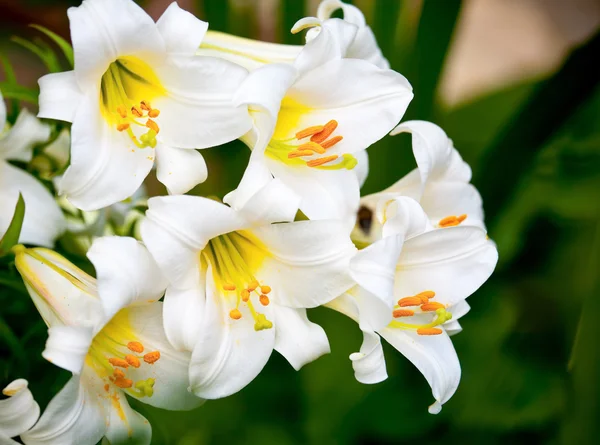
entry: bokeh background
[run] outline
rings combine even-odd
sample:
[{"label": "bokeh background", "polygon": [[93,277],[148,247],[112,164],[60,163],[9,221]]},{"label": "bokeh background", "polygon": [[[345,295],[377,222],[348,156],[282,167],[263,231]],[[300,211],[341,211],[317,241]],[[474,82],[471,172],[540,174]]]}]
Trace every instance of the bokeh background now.
[{"label": "bokeh background", "polygon": [[[333,352],[296,373],[276,352],[260,376],[240,393],[187,413],[172,413],[135,404],[154,426],[153,443],[182,445],[223,444],[396,444],[411,443],[520,444],[594,444],[600,436],[600,67],[600,1],[593,0],[353,0],[365,14],[393,68],[407,76],[416,94],[405,119],[426,119],[442,125],[474,172],[474,182],[483,196],[490,236],[497,242],[501,258],[495,275],[469,299],[473,310],[461,320],[464,331],[453,338],[464,372],[458,392],[436,417],[426,412],[433,398],[424,379],[403,356],[385,345],[390,379],[374,386],[360,385],[354,379],[348,356],[360,346],[361,334],[353,322],[327,309],[310,310],[311,318],[326,328]],[[24,376],[43,407],[70,377],[40,358],[47,331],[22,286],[10,285],[11,264],[0,272],[0,384]],[[319,0],[181,0],[179,4],[209,22],[211,28],[261,40],[301,44],[303,38],[287,32],[298,18],[314,14]],[[26,25],[37,22],[68,39],[67,7],[79,3],[74,0],[0,0],[0,51],[11,60],[21,83],[32,88],[45,69],[40,61],[10,40],[14,35],[29,39],[40,35]],[[371,171],[362,193],[371,193],[389,185],[414,167],[409,136],[387,137],[370,148]],[[194,192],[222,196],[237,185],[247,161],[249,151],[238,142],[205,151],[210,173],[208,182],[196,188]],[[156,19],[168,4],[168,0],[139,1]],[[160,185],[150,180],[150,191],[161,194]]]}]

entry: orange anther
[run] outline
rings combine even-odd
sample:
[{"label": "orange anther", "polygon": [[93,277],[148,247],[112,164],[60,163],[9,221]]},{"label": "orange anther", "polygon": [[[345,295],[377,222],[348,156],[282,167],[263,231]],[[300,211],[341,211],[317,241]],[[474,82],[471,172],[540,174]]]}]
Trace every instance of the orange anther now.
[{"label": "orange anther", "polygon": [[144,361],[149,364],[153,364],[160,359],[160,352],[158,351],[153,351],[148,353],[143,356]]},{"label": "orange anther", "polygon": [[150,111],[152,109],[149,102],[144,100],[140,102],[140,106],[143,110],[148,111]]},{"label": "orange anther", "polygon": [[134,116],[139,117],[137,118],[143,117],[143,111],[138,108],[139,107],[133,106],[131,108],[131,112]]},{"label": "orange anther", "polygon": [[393,317],[396,318],[409,316],[413,316],[414,315],[414,311],[412,310],[402,309],[398,309],[393,311]]},{"label": "orange anther", "polygon": [[250,295],[250,291],[247,289],[243,289],[240,294],[241,295],[241,299],[245,302],[247,302],[249,299]]},{"label": "orange anther", "polygon": [[235,319],[233,320],[238,320],[242,318],[242,315],[238,308],[234,308],[236,309],[232,309],[229,314],[230,318]]},{"label": "orange anther", "polygon": [[335,120],[331,120],[325,124],[323,130],[313,135],[310,140],[317,143],[320,143],[324,141],[334,132],[338,125],[338,122]]},{"label": "orange anther", "polygon": [[121,132],[126,130],[129,129],[130,125],[129,123],[122,123],[117,125],[117,130]]},{"label": "orange anther", "polygon": [[250,282],[248,286],[248,290],[251,292],[255,290],[259,285],[258,281],[254,280]]},{"label": "orange anther", "polygon": [[223,287],[224,290],[227,291],[234,291],[236,290],[236,286],[232,284],[224,284]]},{"label": "orange anther", "polygon": [[269,298],[267,295],[263,294],[261,294],[259,299],[260,303],[264,306],[267,306],[270,302]]},{"label": "orange anther", "polygon": [[156,109],[153,109],[149,111],[148,114],[149,117],[154,118],[158,117],[160,113],[160,110]]},{"label": "orange anther", "polygon": [[148,119],[145,125],[156,133],[158,134],[159,132],[159,128],[157,124],[153,120],[149,119]]},{"label": "orange anther", "polygon": [[313,153],[313,152],[309,150],[305,150],[301,151],[296,150],[288,153],[288,157],[289,159],[299,157],[307,156],[311,156]]},{"label": "orange anther", "polygon": [[109,389],[110,387],[108,383],[104,385],[104,390],[107,392],[109,392]]},{"label": "orange anther", "polygon": [[132,351],[138,353],[140,353],[144,351],[144,347],[140,342],[132,341],[127,344],[127,348]]},{"label": "orange anther", "polygon": [[320,145],[325,149],[329,148],[335,145],[343,139],[343,136],[336,136],[323,142]]},{"label": "orange anther", "polygon": [[122,378],[126,376],[125,375],[124,372],[120,369],[114,369],[113,372],[114,377],[118,378]]},{"label": "orange anther", "polygon": [[424,304],[420,307],[422,311],[427,312],[431,312],[436,311],[436,310],[441,308],[445,308],[445,305],[442,304],[438,302],[429,302]]},{"label": "orange anther", "polygon": [[112,366],[115,366],[124,368],[128,368],[130,366],[129,365],[126,360],[119,358],[109,358],[108,361]]},{"label": "orange anther", "polygon": [[323,154],[325,153],[325,149],[320,145],[314,142],[308,142],[303,144],[298,147],[298,151],[311,151],[319,154]]},{"label": "orange anther", "polygon": [[267,294],[271,292],[271,288],[269,286],[265,285],[261,286],[260,287],[262,294]]},{"label": "orange anther", "polygon": [[140,366],[140,360],[136,357],[132,355],[127,355],[126,354],[125,359],[129,365],[135,368],[139,368]]},{"label": "orange anther", "polygon": [[398,305],[401,307],[418,306],[422,304],[421,298],[417,297],[406,297],[398,300]]},{"label": "orange anther", "polygon": [[421,328],[417,329],[417,334],[420,335],[438,335],[442,334],[442,330],[438,328]]},{"label": "orange anther", "polygon": [[120,105],[117,107],[117,111],[119,115],[123,118],[126,118],[127,116],[127,110],[124,105]]},{"label": "orange anther", "polygon": [[459,222],[463,222],[467,217],[467,214],[463,214],[457,217],[457,218]]},{"label": "orange anther", "polygon": [[307,166],[312,167],[316,167],[327,163],[337,159],[339,157],[336,155],[332,155],[326,157],[318,158],[308,161],[307,162]]},{"label": "orange anther", "polygon": [[452,215],[439,220],[439,226],[442,227],[447,227],[456,226],[466,219],[466,215],[462,215],[459,217]]},{"label": "orange anther", "polygon": [[436,294],[435,293],[434,291],[428,290],[426,291],[421,292],[415,296],[424,297],[428,299],[434,298]]},{"label": "orange anther", "polygon": [[114,380],[114,383],[117,387],[125,389],[128,388],[132,387],[133,383],[134,382],[130,379],[124,378],[119,378]]},{"label": "orange anther", "polygon": [[322,131],[325,128],[321,125],[316,125],[318,126],[312,126],[305,129],[296,133],[296,139],[300,140],[309,136],[311,136]]}]

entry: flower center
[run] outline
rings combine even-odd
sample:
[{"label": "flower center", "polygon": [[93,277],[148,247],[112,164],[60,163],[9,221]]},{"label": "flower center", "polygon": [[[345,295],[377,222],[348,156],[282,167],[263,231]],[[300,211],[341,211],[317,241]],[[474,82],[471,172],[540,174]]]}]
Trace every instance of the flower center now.
[{"label": "flower center", "polygon": [[440,335],[444,331],[436,326],[441,325],[452,318],[452,314],[448,312],[442,303],[429,301],[435,297],[435,291],[427,290],[413,296],[402,298],[398,300],[397,305],[394,306],[393,315],[395,319],[411,317],[411,320],[418,320],[435,315],[431,322],[418,324],[407,323],[394,320],[390,322],[390,327],[393,327],[408,330],[415,330],[418,335]]},{"label": "flower center", "polygon": [[137,397],[152,397],[154,390],[155,378],[148,378],[135,381],[126,374],[129,367],[135,370],[152,365],[160,359],[160,351],[147,351],[142,343],[136,340],[128,321],[127,310],[122,310],[95,336],[88,352],[86,361],[105,381],[104,390],[109,393],[111,384]]},{"label": "flower center", "polygon": [[268,295],[271,291],[271,287],[259,281],[255,276],[255,272],[260,266],[266,255],[266,250],[260,246],[260,242],[246,231],[238,231],[218,236],[210,240],[206,247],[201,252],[202,259],[211,264],[216,285],[223,290],[225,295],[235,297],[235,307],[228,312],[231,319],[238,320],[242,318],[242,313],[240,309],[241,304],[245,304],[255,321],[254,327],[256,331],[272,328],[273,324],[268,320],[264,314],[257,311],[255,305],[269,306],[270,300]]},{"label": "flower center", "polygon": [[159,126],[155,120],[160,114],[159,110],[150,106],[151,100],[166,93],[154,71],[145,63],[135,57],[122,57],[111,63],[101,79],[101,95],[100,100],[102,113],[109,123],[114,126],[118,131],[127,133],[138,148],[156,147],[156,136],[159,131]]},{"label": "flower center", "polygon": [[461,223],[467,218],[467,214],[463,214],[458,216],[452,215],[446,217],[441,219],[438,224],[440,228],[448,227],[457,226]]},{"label": "flower center", "polygon": [[305,165],[309,167],[329,170],[333,170],[345,168],[349,170],[354,168],[357,163],[356,158],[350,154],[345,154],[341,155],[333,154],[327,155],[327,150],[340,142],[344,137],[340,135],[332,136],[338,125],[337,120],[330,120],[327,124],[308,127],[296,133],[294,137],[281,140],[272,137],[265,153],[272,158],[279,160],[289,165]]}]

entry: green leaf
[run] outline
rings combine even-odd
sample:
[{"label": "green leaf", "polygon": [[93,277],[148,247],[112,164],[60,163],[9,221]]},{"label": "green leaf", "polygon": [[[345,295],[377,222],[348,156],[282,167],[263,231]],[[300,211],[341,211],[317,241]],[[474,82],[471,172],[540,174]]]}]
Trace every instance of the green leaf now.
[{"label": "green leaf", "polygon": [[7,99],[15,99],[37,104],[38,96],[39,92],[37,90],[29,88],[19,85],[7,82],[0,82],[0,89],[3,95]]},{"label": "green leaf", "polygon": [[5,233],[0,241],[0,256],[4,255],[10,252],[11,248],[17,244],[19,239],[25,214],[25,203],[21,194],[19,196],[13,217]]},{"label": "green leaf", "polygon": [[12,84],[16,84],[16,76],[12,65],[6,56],[2,53],[0,53],[0,62],[2,65],[4,69],[4,73],[6,78],[6,83]]},{"label": "green leaf", "polygon": [[34,24],[29,25],[35,29],[43,33],[56,43],[62,51],[66,58],[71,68],[74,67],[74,54],[72,46],[65,40],[61,37],[55,33],[44,27],[40,25]]},{"label": "green leaf", "polygon": [[35,43],[23,38],[14,35],[11,39],[13,42],[25,48],[40,58],[50,72],[57,72],[61,71],[60,63],[54,53],[45,43],[41,42],[37,42]]}]

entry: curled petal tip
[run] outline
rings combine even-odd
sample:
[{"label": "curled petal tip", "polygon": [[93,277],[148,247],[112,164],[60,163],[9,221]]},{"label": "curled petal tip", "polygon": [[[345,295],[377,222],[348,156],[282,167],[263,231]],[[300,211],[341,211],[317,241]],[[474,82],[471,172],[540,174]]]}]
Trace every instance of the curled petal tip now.
[{"label": "curled petal tip", "polygon": [[433,404],[428,407],[428,412],[431,414],[438,414],[440,413],[442,409],[442,405],[439,401],[435,401]]}]

